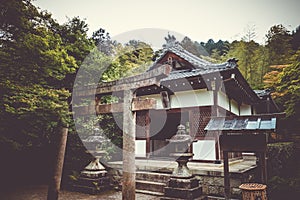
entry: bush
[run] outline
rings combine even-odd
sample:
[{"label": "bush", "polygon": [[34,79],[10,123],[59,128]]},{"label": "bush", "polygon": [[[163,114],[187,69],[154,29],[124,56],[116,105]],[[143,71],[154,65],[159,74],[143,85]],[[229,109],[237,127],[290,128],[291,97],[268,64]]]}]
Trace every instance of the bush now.
[{"label": "bush", "polygon": [[296,196],[300,196],[300,175],[299,162],[296,157],[296,152],[294,144],[291,142],[284,142],[280,143],[268,144],[267,154],[268,160],[268,193],[269,199],[273,200],[292,199]]},{"label": "bush", "polygon": [[268,175],[269,177],[278,176],[286,176],[291,172],[295,170],[295,161],[296,163],[295,154],[295,147],[293,143],[291,142],[283,142],[279,143],[276,143],[268,144],[267,153]]}]

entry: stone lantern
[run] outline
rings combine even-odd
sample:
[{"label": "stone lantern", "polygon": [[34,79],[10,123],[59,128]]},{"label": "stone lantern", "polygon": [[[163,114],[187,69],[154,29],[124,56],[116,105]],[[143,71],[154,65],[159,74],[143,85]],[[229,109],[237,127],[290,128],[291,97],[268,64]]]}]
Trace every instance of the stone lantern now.
[{"label": "stone lantern", "polygon": [[188,134],[186,133],[185,126],[180,124],[177,128],[177,132],[172,138],[168,140],[175,148],[175,152],[171,153],[170,155],[171,157],[175,157],[178,164],[178,165],[174,170],[172,176],[175,177],[191,177],[192,175],[189,170],[187,166],[187,161],[188,163],[189,159],[193,157],[193,153],[189,153],[190,146],[193,141],[192,137]]},{"label": "stone lantern", "polygon": [[189,159],[193,157],[193,153],[189,152],[189,148],[193,141],[192,137],[186,132],[184,124],[177,127],[177,132],[172,138],[168,140],[175,148],[175,152],[170,154],[171,157],[175,157],[178,165],[174,170],[165,188],[165,196],[161,199],[191,199],[189,200],[196,199],[206,199],[202,194],[202,188],[199,184],[199,180],[191,173],[187,166]]},{"label": "stone lantern", "polygon": [[81,171],[80,176],[76,185],[75,186],[79,191],[94,194],[98,193],[108,188],[110,183],[109,181],[109,177],[107,176],[107,172],[105,168],[100,162],[100,158],[107,153],[104,151],[103,146],[106,142],[110,141],[103,135],[102,131],[98,128],[94,128],[94,134],[90,136],[83,140],[82,140],[89,153],[90,153],[94,156],[94,160],[93,160]]}]

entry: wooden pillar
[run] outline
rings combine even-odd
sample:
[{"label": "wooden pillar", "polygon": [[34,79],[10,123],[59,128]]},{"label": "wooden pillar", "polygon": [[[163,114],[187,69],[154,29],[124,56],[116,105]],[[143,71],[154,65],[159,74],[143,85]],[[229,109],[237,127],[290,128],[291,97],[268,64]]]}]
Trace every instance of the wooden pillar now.
[{"label": "wooden pillar", "polygon": [[211,83],[211,87],[213,92],[213,99],[212,116],[219,116],[218,107],[218,85],[216,81],[212,81]]},{"label": "wooden pillar", "polygon": [[129,90],[124,91],[123,115],[123,171],[122,194],[122,199],[125,200],[135,200],[135,187],[136,189],[135,180],[135,141],[136,133],[135,135],[136,123],[136,113],[131,111],[132,101],[134,96],[133,91]]},{"label": "wooden pillar", "polygon": [[229,170],[229,166],[228,151],[223,151],[223,157],[224,161],[223,159],[224,176],[224,188],[225,196],[225,200],[229,200],[230,198],[230,183]]},{"label": "wooden pillar", "polygon": [[146,111],[145,112],[146,124],[145,128],[146,134],[146,157],[149,158],[150,158],[150,150],[151,152],[150,147],[150,119],[149,110],[148,110]]},{"label": "wooden pillar", "polygon": [[267,172],[266,165],[266,161],[265,156],[266,158],[266,153],[264,152],[260,152],[258,153],[259,157],[259,162],[261,174],[261,182],[264,184],[268,183],[267,182]]},{"label": "wooden pillar", "polygon": [[58,199],[61,182],[63,166],[65,153],[66,144],[67,142],[68,128],[66,128],[62,127],[59,131],[55,137],[53,146],[54,148],[54,152],[55,156],[54,157],[54,161],[55,165],[53,167],[53,174],[52,174],[48,188],[47,200],[56,200]]},{"label": "wooden pillar", "polygon": [[220,160],[221,158],[221,154],[220,156],[221,153],[220,148],[219,135],[222,134],[218,131],[218,132],[214,134],[216,134],[215,141],[215,148],[216,156],[216,160]]},{"label": "wooden pillar", "polygon": [[229,111],[232,112],[232,109],[231,98],[228,98],[229,102]]},{"label": "wooden pillar", "polygon": [[268,96],[267,101],[267,113],[270,113],[270,98]]}]

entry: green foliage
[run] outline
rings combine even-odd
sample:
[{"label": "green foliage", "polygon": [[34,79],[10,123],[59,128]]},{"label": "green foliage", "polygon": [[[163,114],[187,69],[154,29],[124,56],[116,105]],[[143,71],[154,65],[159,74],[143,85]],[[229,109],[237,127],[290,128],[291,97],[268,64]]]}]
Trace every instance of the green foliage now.
[{"label": "green foliage", "polygon": [[300,26],[298,26],[295,31],[294,30],[292,34],[292,38],[291,42],[293,50],[295,51],[299,50],[300,46]]},{"label": "green foliage", "polygon": [[285,65],[278,65],[272,66],[273,71],[270,72],[265,75],[264,80],[267,87],[271,88],[273,92],[273,96],[277,104],[285,111],[286,115],[284,122],[284,127],[281,129],[285,129],[291,132],[300,132],[300,126],[299,124],[300,120],[300,108],[299,110],[300,102],[300,71],[300,50],[298,50],[291,59],[291,64]]},{"label": "green foliage", "polygon": [[99,49],[95,47],[90,52],[86,57],[82,63],[80,67],[80,71],[76,75],[76,86],[88,85],[91,84],[91,85],[99,83],[104,72],[106,71],[106,75],[104,75],[112,78],[110,79],[117,79],[118,76],[114,75],[118,73],[118,69],[113,68],[115,63],[112,57],[106,55],[100,51],[99,50]]},{"label": "green foliage", "polygon": [[295,147],[293,143],[289,142],[283,142],[281,143],[276,143],[268,144],[267,152],[268,162],[268,175],[271,177],[275,175],[282,176],[288,176],[291,171],[295,157]]},{"label": "green foliage", "polygon": [[[55,87],[59,81],[63,79],[68,73],[74,73],[76,65],[74,58],[68,55],[62,44],[61,37],[49,30],[47,26],[44,25],[50,21],[48,13],[40,13],[31,5],[29,1],[25,1],[25,2],[17,7],[2,8],[4,13],[2,28],[1,32],[5,33],[1,39],[0,55],[3,60],[0,64],[1,71],[0,76],[0,80],[9,80],[14,83],[23,84],[40,84]],[[10,17],[11,13],[9,11],[20,14],[13,17],[17,20],[16,21],[4,20]],[[20,1],[15,0],[14,2],[20,3]]]},{"label": "green foliage", "polygon": [[300,195],[300,175],[299,175],[295,178],[284,178],[277,176],[275,176],[270,179],[268,183],[268,187],[267,191],[268,193],[269,199],[275,200],[290,199],[296,199],[294,198]]},{"label": "green foliage", "polygon": [[[70,122],[69,106],[67,101],[70,96],[70,92],[64,88],[62,82],[68,74],[75,73],[76,68],[78,67],[73,56],[69,55],[66,46],[64,46],[63,41],[59,34],[55,33],[50,27],[53,22],[51,15],[45,12],[40,12],[32,5],[30,1],[13,0],[11,1],[4,1],[1,5],[1,42],[0,50],[1,60],[0,64],[1,108],[0,112],[1,128],[0,127],[2,141],[11,141],[11,148],[42,146],[48,144],[52,134],[54,134],[59,126],[67,126]],[[9,19],[13,16],[13,20]]]},{"label": "green foliage", "polygon": [[74,69],[73,73],[68,73],[64,78],[58,85],[60,87],[64,87],[71,91],[72,91],[74,80],[75,82],[76,73],[83,63],[86,58],[95,47],[94,41],[87,36],[88,29],[88,25],[82,20],[77,17],[73,17],[65,23],[61,25],[54,21],[53,20],[50,28],[52,31],[60,36],[62,41],[62,45],[68,55],[75,59]]},{"label": "green foliage", "polygon": [[116,41],[112,41],[108,32],[107,33],[104,29],[100,28],[92,34],[92,38],[96,45],[98,50],[106,55],[112,55],[114,50],[113,51],[113,47],[117,45],[117,43]]},{"label": "green foliage", "polygon": [[300,115],[299,111],[293,110],[299,108],[300,100],[300,50],[298,50],[298,51],[293,58],[293,63],[285,68],[284,68],[282,72],[279,76],[279,81],[278,79],[279,84],[278,91],[284,93],[285,99],[288,99],[285,103],[286,112],[288,116],[289,117],[296,114]]},{"label": "green foliage", "polygon": [[114,48],[114,54],[113,59],[111,63],[103,74],[102,77],[102,81],[111,81],[121,79],[119,78],[135,75],[144,72],[151,64],[154,53],[150,45],[143,42],[134,40],[131,40],[123,46],[122,44],[117,44]]},{"label": "green foliage", "polygon": [[200,49],[204,48],[206,52],[205,54],[202,53],[201,55],[207,56],[209,55],[213,57],[213,58],[218,60],[228,52],[230,44],[228,41],[224,41],[220,40],[219,41],[215,43],[213,39],[209,39],[206,43],[202,42],[198,43],[194,43],[202,46],[197,48]]},{"label": "green foliage", "polygon": [[103,141],[102,146],[105,150],[107,154],[105,160],[106,158],[106,160],[111,158],[112,154],[116,152],[116,148],[122,148],[122,114],[100,114],[102,115],[94,116],[86,116],[78,117],[75,119],[76,127],[76,131],[78,135],[79,135],[81,139],[84,139],[91,135],[95,134],[95,128],[99,128],[101,133],[107,138],[107,141]]},{"label": "green foliage", "polygon": [[189,38],[188,37],[184,37],[182,41],[180,42],[183,48],[193,54],[199,57],[203,56],[207,56],[209,55],[205,48],[199,43],[195,41],[193,41]]},{"label": "green foliage", "polygon": [[267,38],[267,43],[266,47],[267,47],[269,52],[271,64],[274,65],[287,64],[287,62],[289,62],[290,57],[292,53],[292,49],[291,42],[292,38],[289,32],[284,26],[280,24],[281,25],[275,25],[271,27],[266,36]]},{"label": "green foliage", "polygon": [[236,41],[231,44],[228,52],[224,58],[228,59],[234,57],[240,60],[238,61],[240,71],[251,86],[256,89],[261,88],[263,79],[262,78],[265,71],[264,69],[266,66],[265,52],[264,54],[265,49],[258,44],[252,40],[248,42],[244,41]]},{"label": "green foliage", "polygon": [[286,142],[287,143],[280,143],[268,144],[267,154],[268,160],[268,186],[267,192],[270,199],[279,200],[286,198],[289,199],[293,199],[293,197],[300,195],[299,191],[300,187],[300,179],[299,162],[297,159],[297,155],[294,144]]}]

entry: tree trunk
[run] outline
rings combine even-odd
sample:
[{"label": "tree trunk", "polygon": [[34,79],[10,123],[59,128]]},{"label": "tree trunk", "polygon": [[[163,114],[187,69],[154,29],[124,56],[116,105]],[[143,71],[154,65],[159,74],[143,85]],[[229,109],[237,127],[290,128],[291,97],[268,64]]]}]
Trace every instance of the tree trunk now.
[{"label": "tree trunk", "polygon": [[48,187],[48,191],[47,200],[58,200],[58,198],[61,182],[63,165],[67,139],[68,132],[68,128],[61,127],[63,128],[60,128],[59,132],[55,137],[54,144],[53,142],[54,161],[53,173],[50,179],[50,182]]}]

